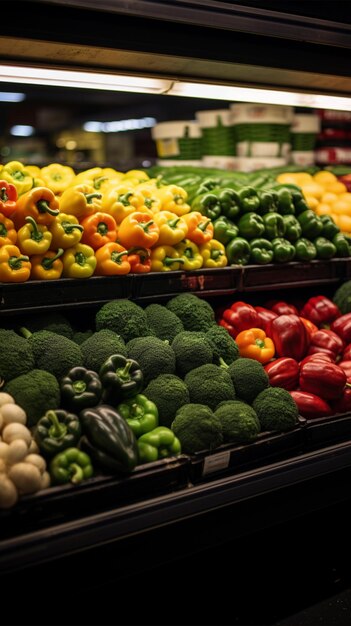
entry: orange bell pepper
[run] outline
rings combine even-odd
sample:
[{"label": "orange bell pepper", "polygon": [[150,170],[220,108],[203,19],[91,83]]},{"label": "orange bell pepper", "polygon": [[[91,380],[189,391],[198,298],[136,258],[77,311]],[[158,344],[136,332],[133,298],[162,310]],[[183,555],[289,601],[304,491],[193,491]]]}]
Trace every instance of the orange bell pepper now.
[{"label": "orange bell pepper", "polygon": [[144,248],[136,248],[138,247],[128,250],[128,261],[130,265],[130,272],[139,274],[142,273],[147,273],[151,271],[151,250]]},{"label": "orange bell pepper", "polygon": [[118,241],[127,249],[134,246],[149,248],[153,246],[158,241],[159,235],[159,228],[152,218],[150,220],[150,215],[142,212],[133,212],[122,221],[119,227],[118,234]]},{"label": "orange bell pepper", "polygon": [[112,216],[106,213],[98,212],[81,220],[81,226],[83,226],[83,232],[81,242],[90,245],[95,250],[96,250],[105,244],[111,242],[115,242],[117,238],[117,226],[116,222]]},{"label": "orange bell pepper", "polygon": [[29,279],[31,268],[31,264],[28,256],[21,255],[21,253],[18,247],[14,245],[5,245],[0,248],[0,282],[24,282]]},{"label": "orange bell pepper", "polygon": [[11,215],[15,212],[16,208],[16,203],[18,196],[16,187],[12,184],[4,180],[0,180],[0,212],[7,217],[11,217]]},{"label": "orange bell pepper", "polygon": [[186,238],[188,230],[187,224],[184,219],[169,211],[161,211],[154,214],[153,218],[159,229],[158,245],[174,245]]},{"label": "orange bell pepper", "polygon": [[131,266],[128,260],[128,251],[121,245],[115,242],[109,242],[98,249],[95,253],[97,264],[96,263],[95,275],[108,276],[126,274],[130,273]]},{"label": "orange bell pepper", "polygon": [[256,360],[263,364],[265,364],[272,359],[275,353],[275,347],[273,341],[268,337],[262,329],[256,328],[253,328],[241,331],[236,337],[235,340],[239,348],[239,352],[241,357],[251,358]]},{"label": "orange bell pepper", "polygon": [[101,202],[102,194],[96,191],[92,185],[84,184],[73,185],[64,190],[60,198],[60,211],[69,215],[73,215],[79,220],[80,220],[98,211],[101,211]]},{"label": "orange bell pepper", "polygon": [[37,224],[46,225],[46,226],[53,222],[55,218],[59,213],[59,204],[57,199],[52,191],[45,187],[37,187],[29,190],[19,197],[17,201],[17,208],[13,216],[13,221],[18,231],[26,222],[26,217],[29,216],[33,217]]},{"label": "orange bell pepper", "polygon": [[4,245],[15,244],[17,240],[17,233],[14,227],[14,222],[1,213],[0,214],[0,246]]},{"label": "orange bell pepper", "polygon": [[35,255],[31,257],[31,262],[32,266],[30,279],[45,280],[53,280],[58,279],[61,277],[63,270],[63,264],[59,257],[65,252],[61,247],[57,252],[50,250],[41,255]]},{"label": "orange bell pepper", "polygon": [[210,219],[209,219],[198,211],[193,211],[183,216],[183,220],[187,223],[188,231],[187,237],[192,241],[198,245],[204,244],[208,242],[213,238],[214,234],[214,229],[213,224]]}]

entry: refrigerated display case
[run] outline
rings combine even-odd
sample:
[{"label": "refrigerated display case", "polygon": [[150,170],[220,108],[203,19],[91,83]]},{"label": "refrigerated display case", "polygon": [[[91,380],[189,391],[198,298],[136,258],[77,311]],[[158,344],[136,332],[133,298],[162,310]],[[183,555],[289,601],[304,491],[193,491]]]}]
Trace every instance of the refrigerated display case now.
[{"label": "refrigerated display case", "polygon": [[[262,437],[256,445],[205,455],[185,456],[140,467],[130,479],[96,478],[79,488],[56,488],[23,499],[19,508],[1,513],[0,566],[3,589],[20,588],[24,604],[16,607],[17,617],[4,614],[10,623],[47,623],[48,616],[35,606],[42,593],[55,601],[50,623],[64,622],[93,623],[216,623],[271,624],[350,586],[348,531],[350,520],[351,418],[348,414],[306,425],[302,423],[287,436]],[[167,92],[179,94],[179,84],[191,83],[193,96],[202,84],[271,88],[302,93],[308,106],[316,94],[349,97],[351,92],[350,63],[350,28],[341,3],[311,3],[247,3],[180,1],[91,2],[87,0],[25,1],[7,3],[7,17],[0,26],[0,59],[2,64],[28,67],[21,79],[35,83],[31,68],[66,69],[160,79],[167,107]],[[158,275],[80,280],[63,279],[47,284],[1,285],[0,319],[4,320],[44,309],[88,313],[111,298],[129,298],[141,303],[160,301],[185,290],[219,303],[229,297],[258,299],[261,295],[295,293],[330,293],[351,275],[350,259],[266,267],[251,266]],[[133,589],[135,604],[125,601]],[[63,596],[73,609],[58,601]],[[165,617],[163,601],[169,605]]]}]

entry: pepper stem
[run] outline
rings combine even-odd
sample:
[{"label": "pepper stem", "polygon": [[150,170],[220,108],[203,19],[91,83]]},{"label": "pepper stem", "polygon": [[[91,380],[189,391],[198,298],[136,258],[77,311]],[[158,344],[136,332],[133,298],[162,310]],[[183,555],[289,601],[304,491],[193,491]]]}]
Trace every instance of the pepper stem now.
[{"label": "pepper stem", "polygon": [[50,208],[49,204],[46,200],[42,199],[37,202],[36,205],[40,213],[47,213],[51,215],[52,216],[56,216],[59,214],[59,210]]},{"label": "pepper stem", "polygon": [[76,224],[68,222],[62,222],[61,225],[64,230],[66,234],[70,234],[74,229],[80,230],[82,233],[84,229],[80,224]]},{"label": "pepper stem", "polygon": [[81,482],[84,478],[84,474],[82,469],[78,464],[74,463],[73,462],[70,466],[70,476],[71,474],[70,482],[74,484],[77,484]]},{"label": "pepper stem", "polygon": [[87,386],[85,382],[82,380],[76,380],[72,385],[73,390],[78,394],[86,392],[85,391]]},{"label": "pepper stem", "polygon": [[85,266],[86,262],[86,256],[81,252],[77,252],[75,255],[75,262],[79,265],[83,267]]},{"label": "pepper stem", "polygon": [[36,222],[32,216],[27,216],[25,219],[26,222],[32,226],[32,233],[33,237],[32,238],[36,241],[40,241],[43,237],[43,233],[39,231],[38,227]]},{"label": "pepper stem", "polygon": [[7,202],[9,198],[7,192],[6,187],[2,187],[0,190],[0,200],[4,202]]},{"label": "pepper stem", "polygon": [[97,232],[102,236],[106,235],[109,231],[108,232],[108,227],[106,223],[104,222],[99,222],[97,226]]},{"label": "pepper stem", "polygon": [[144,223],[139,222],[139,224],[145,232],[147,232],[149,228],[154,222],[153,220],[149,220],[148,222]]},{"label": "pepper stem", "polygon": [[63,254],[64,250],[61,248],[59,248],[55,256],[51,257],[52,258],[46,257],[45,256],[42,260],[41,264],[45,270],[49,270],[51,269],[54,262]]},{"label": "pepper stem", "polygon": [[50,410],[46,412],[46,417],[50,420],[51,424],[50,428],[49,429],[49,433],[50,437],[57,439],[63,438],[66,435],[67,431],[67,427],[59,422],[57,415],[54,411]]},{"label": "pepper stem", "polygon": [[29,339],[32,335],[32,332],[25,328],[26,327],[21,327],[20,326],[19,331],[21,334],[25,339]]},{"label": "pepper stem", "polygon": [[30,257],[22,255],[20,256],[13,256],[8,259],[8,263],[11,269],[14,270],[20,269],[22,266],[22,262],[28,262]]},{"label": "pepper stem", "polygon": [[118,197],[118,201],[124,206],[129,206],[130,204],[129,199],[133,194],[133,192],[131,191],[124,194],[119,195]]},{"label": "pepper stem", "polygon": [[125,366],[122,368],[117,369],[116,373],[119,377],[120,378],[125,381],[128,380],[130,380],[131,376],[130,375],[130,369],[132,364],[132,360],[127,360]]},{"label": "pepper stem", "polygon": [[217,249],[218,250],[212,250],[211,253],[211,259],[215,260],[215,261],[219,259],[222,255],[223,257],[223,253],[222,251]]},{"label": "pepper stem", "polygon": [[8,231],[4,223],[0,223],[0,235],[1,237],[5,237],[7,235]]},{"label": "pepper stem", "polygon": [[169,227],[174,229],[176,228],[178,223],[180,219],[180,217],[176,217],[175,219],[168,220]]},{"label": "pepper stem", "polygon": [[197,228],[203,232],[205,232],[208,226],[211,222],[211,221],[209,218],[206,222],[204,221],[199,223],[197,227]]},{"label": "pepper stem", "polygon": [[127,251],[117,252],[115,251],[111,253],[111,261],[112,261],[117,264],[121,264],[122,260],[124,256],[128,255],[128,253]]},{"label": "pepper stem", "polygon": [[93,199],[96,198],[101,199],[102,195],[103,194],[97,193],[92,193],[90,194],[84,194],[86,199],[87,204],[91,204]]},{"label": "pepper stem", "polygon": [[174,264],[172,263],[177,263],[184,264],[185,260],[181,258],[177,257],[170,257],[166,256],[163,260],[162,262],[163,264],[168,266]]}]

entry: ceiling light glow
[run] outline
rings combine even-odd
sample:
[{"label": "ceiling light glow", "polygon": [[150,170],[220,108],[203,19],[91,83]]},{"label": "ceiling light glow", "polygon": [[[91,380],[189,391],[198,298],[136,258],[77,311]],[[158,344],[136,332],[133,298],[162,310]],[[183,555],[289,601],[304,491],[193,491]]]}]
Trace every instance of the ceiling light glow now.
[{"label": "ceiling light glow", "polygon": [[33,127],[29,125],[14,125],[10,130],[10,134],[13,136],[24,137],[28,137],[33,135],[35,131],[34,127]]}]

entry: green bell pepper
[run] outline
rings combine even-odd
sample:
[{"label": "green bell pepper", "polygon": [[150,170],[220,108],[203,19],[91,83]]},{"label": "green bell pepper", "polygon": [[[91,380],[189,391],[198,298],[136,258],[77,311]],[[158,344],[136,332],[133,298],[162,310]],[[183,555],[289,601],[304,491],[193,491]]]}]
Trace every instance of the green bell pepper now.
[{"label": "green bell pepper", "polygon": [[44,416],[40,418],[35,427],[34,434],[34,438],[42,454],[47,457],[51,457],[64,450],[78,444],[81,434],[81,426],[78,416],[61,409],[54,410],[48,410]]},{"label": "green bell pepper", "polygon": [[158,425],[158,410],[156,404],[150,400],[143,394],[137,394],[136,396],[118,405],[117,410],[126,421],[134,433],[137,438],[143,434],[155,429]]},{"label": "green bell pepper", "polygon": [[251,255],[250,259],[254,264],[258,264],[262,265],[270,263],[273,261],[273,256],[274,256],[272,243],[268,240],[263,238],[258,238],[250,241]]},{"label": "green bell pepper", "polygon": [[332,242],[336,248],[336,251],[335,256],[338,257],[348,257],[351,255],[351,251],[350,246],[345,236],[341,233],[338,233],[333,236],[332,241]]},{"label": "green bell pepper", "polygon": [[340,233],[340,229],[336,224],[333,219],[330,215],[321,215],[320,218],[323,224],[323,228],[321,232],[322,236],[328,238],[326,239],[332,240],[334,236]]},{"label": "green bell pepper", "polygon": [[281,263],[285,263],[289,262],[293,260],[295,255],[295,247],[287,239],[283,238],[274,238],[272,242],[274,257],[274,261]]},{"label": "green bell pepper", "polygon": [[285,232],[285,224],[283,218],[283,216],[278,213],[270,212],[263,215],[264,231],[265,238],[272,240],[278,237],[283,237]]},{"label": "green bell pepper", "polygon": [[243,237],[246,239],[251,239],[259,237],[263,235],[265,228],[264,222],[261,216],[254,212],[247,212],[239,219],[238,224],[239,232],[239,236]]},{"label": "green bell pepper", "polygon": [[315,259],[317,255],[317,251],[315,246],[312,241],[306,238],[302,237],[297,239],[294,243],[295,249],[295,260],[300,261],[306,262],[311,261]]},{"label": "green bell pepper", "polygon": [[239,197],[237,192],[232,189],[228,188],[223,188],[219,189],[214,189],[213,192],[219,199],[221,207],[221,214],[231,220],[235,219],[240,213],[240,202]]},{"label": "green bell pepper", "polygon": [[83,410],[80,415],[84,434],[81,440],[80,445],[96,462],[103,469],[117,472],[128,473],[133,470],[137,463],[138,459],[138,451],[135,434],[126,421],[118,411],[109,405],[101,404],[96,407],[88,408]]},{"label": "green bell pepper", "polygon": [[250,213],[255,212],[259,209],[260,205],[260,199],[255,188],[250,186],[246,186],[237,191],[240,205],[241,213]]},{"label": "green bell pepper", "polygon": [[249,242],[245,239],[240,237],[235,237],[227,244],[225,248],[229,266],[230,265],[247,265],[250,259],[251,251]]},{"label": "green bell pepper", "polygon": [[336,247],[333,242],[328,239],[321,236],[314,239],[313,242],[316,248],[317,252],[317,258],[322,259],[330,259],[334,257],[336,253]]},{"label": "green bell pepper", "polygon": [[172,430],[164,426],[160,426],[144,434],[138,439],[139,461],[141,463],[146,463],[173,456],[179,455],[181,452],[181,443]]},{"label": "green bell pepper", "polygon": [[213,222],[214,232],[213,238],[219,241],[225,245],[232,239],[238,235],[239,230],[237,226],[227,218],[225,216],[221,216]]},{"label": "green bell pepper", "polygon": [[141,391],[143,386],[143,373],[140,367],[139,363],[120,354],[116,354],[110,356],[103,364],[99,371],[99,376],[103,387],[102,400],[111,404],[117,404],[126,398],[132,397]]},{"label": "green bell pepper", "polygon": [[297,192],[293,192],[292,197],[293,195],[293,200],[295,209],[295,213],[297,216],[306,211],[310,209],[305,199],[302,194],[303,193]]},{"label": "green bell pepper", "polygon": [[221,179],[217,177],[209,177],[202,180],[198,188],[198,195],[200,195],[209,191],[212,191],[220,186]]},{"label": "green bell pepper", "polygon": [[62,378],[60,382],[61,400],[62,406],[73,411],[78,411],[98,404],[101,398],[102,392],[102,384],[98,374],[94,371],[81,366],[77,366],[70,369],[67,375]]},{"label": "green bell pepper", "polygon": [[84,452],[75,447],[71,447],[58,454],[51,460],[50,467],[50,475],[54,484],[65,484],[70,482],[73,484],[78,484],[84,480],[93,476],[93,468],[90,457]]},{"label": "green bell pepper", "polygon": [[275,196],[277,207],[278,212],[282,215],[295,214],[295,208],[293,200],[293,196],[290,190],[283,187],[275,192]]},{"label": "green bell pepper", "polygon": [[260,200],[260,205],[256,212],[262,215],[271,212],[278,212],[278,208],[276,199],[276,195],[271,193],[272,192],[258,190],[258,196]]},{"label": "green bell pepper", "polygon": [[323,228],[323,223],[318,215],[317,216],[313,210],[308,209],[298,215],[298,220],[301,226],[302,230],[302,236],[312,240],[322,234]]},{"label": "green bell pepper", "polygon": [[291,214],[287,214],[282,216],[284,222],[285,228],[285,232],[284,237],[292,242],[296,241],[302,235],[302,229],[301,225],[295,216]]},{"label": "green bell pepper", "polygon": [[221,215],[221,203],[219,197],[215,194],[211,192],[207,192],[200,195],[196,196],[191,205],[191,211],[197,211],[209,218],[209,219],[214,220]]}]

